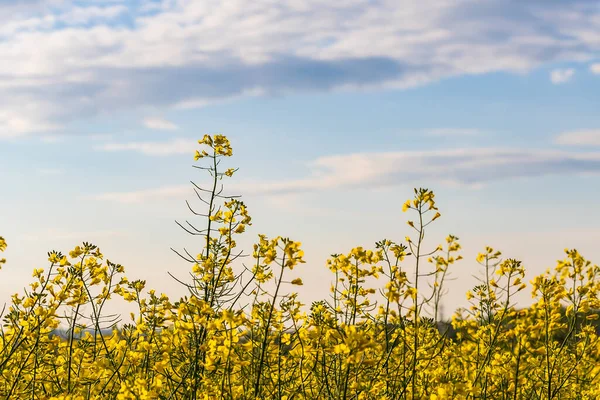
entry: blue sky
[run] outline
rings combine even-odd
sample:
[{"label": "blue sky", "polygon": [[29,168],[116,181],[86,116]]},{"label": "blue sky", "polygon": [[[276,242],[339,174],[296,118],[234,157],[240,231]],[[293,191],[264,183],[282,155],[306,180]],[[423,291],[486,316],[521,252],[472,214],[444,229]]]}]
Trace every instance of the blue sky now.
[{"label": "blue sky", "polygon": [[47,250],[68,250],[84,240],[98,244],[110,260],[124,264],[132,277],[145,277],[150,285],[173,296],[181,292],[166,271],[184,276],[187,266],[168,247],[201,248],[173,223],[189,217],[184,201],[193,197],[189,181],[203,182],[191,165],[196,141],[206,133],[226,133],[235,149],[230,165],[241,167],[230,187],[244,196],[255,221],[244,242],[248,249],[258,233],[288,236],[304,243],[307,262],[299,272],[306,283],[300,292],[307,302],[327,295],[330,276],[324,264],[328,254],[346,252],[355,246],[373,247],[382,237],[400,241],[410,232],[400,208],[416,186],[435,190],[442,215],[428,240],[433,248],[449,232],[461,238],[465,260],[455,266],[445,309],[466,305],[464,291],[474,283],[475,255],[489,244],[511,257],[522,259],[531,276],[553,266],[565,247],[577,248],[592,261],[600,260],[600,216],[597,199],[600,194],[600,4],[596,1],[411,1],[356,0],[341,2],[299,1],[98,1],[0,1],[0,232],[10,243],[0,285],[2,300],[27,283],[33,268],[45,265]]}]

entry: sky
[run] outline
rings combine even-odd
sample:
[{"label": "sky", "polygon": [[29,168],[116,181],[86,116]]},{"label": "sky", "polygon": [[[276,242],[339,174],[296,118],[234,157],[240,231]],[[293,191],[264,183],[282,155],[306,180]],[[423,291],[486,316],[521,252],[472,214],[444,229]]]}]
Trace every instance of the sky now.
[{"label": "sky", "polygon": [[529,279],[554,266],[568,248],[576,248],[595,264],[600,258],[600,4],[595,0],[491,0],[484,2],[472,0],[353,0],[330,2],[309,0],[139,1],[0,0],[0,233],[8,242],[7,263],[0,273],[0,303],[27,285],[34,268],[47,267],[48,250],[68,251],[85,240],[98,245],[109,260],[123,264],[130,279],[146,279],[149,286],[175,297],[185,292],[167,273],[185,278],[189,267],[170,248],[201,252],[202,242],[183,233],[174,220],[195,222],[184,201],[195,198],[190,181],[206,184],[206,177],[192,167],[197,141],[206,133],[228,135],[235,153],[227,165],[241,168],[227,184],[231,193],[241,194],[253,218],[253,225],[239,242],[249,253],[259,233],[302,241],[306,263],[296,269],[304,281],[299,294],[306,303],[327,297],[332,277],[325,263],[331,253],[347,253],[355,246],[371,248],[384,237],[401,243],[411,231],[400,208],[418,186],[434,190],[441,215],[424,239],[433,250],[449,233],[461,238],[463,260],[453,266],[444,305],[446,316],[458,307],[466,306],[465,291],[476,284],[476,255],[488,245],[524,262]]}]

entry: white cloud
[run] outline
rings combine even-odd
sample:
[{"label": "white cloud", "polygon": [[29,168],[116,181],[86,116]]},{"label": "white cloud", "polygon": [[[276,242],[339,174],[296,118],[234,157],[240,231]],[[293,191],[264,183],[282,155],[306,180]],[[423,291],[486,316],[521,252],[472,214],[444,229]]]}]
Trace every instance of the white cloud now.
[{"label": "white cloud", "polygon": [[96,150],[109,152],[128,151],[138,152],[146,155],[155,156],[166,156],[178,154],[193,154],[197,142],[192,140],[184,139],[177,139],[167,142],[146,142],[106,143],[95,147]]},{"label": "white cloud", "polygon": [[181,109],[194,109],[201,108],[205,107],[209,105],[221,104],[225,104],[239,99],[243,97],[256,97],[261,96],[266,94],[265,90],[258,88],[251,88],[242,90],[240,93],[234,96],[218,98],[219,99],[211,98],[204,98],[200,97],[192,98],[179,102],[173,105],[174,108]]},{"label": "white cloud", "polygon": [[[496,181],[525,178],[534,178],[547,175],[600,174],[600,152],[577,153],[562,151],[531,149],[478,148],[473,149],[462,149],[395,152],[361,153],[320,157],[307,165],[310,172],[308,177],[294,180],[247,182],[227,185],[230,191],[241,194],[274,195],[329,190],[357,188],[368,189],[388,187],[416,183],[424,184],[437,183],[450,186],[461,186],[471,188],[479,188]],[[130,203],[134,203],[156,198],[179,196],[186,192],[186,187],[178,186],[117,193],[109,193],[93,196],[93,199]]]},{"label": "white cloud", "polygon": [[600,74],[600,63],[597,63],[590,65],[590,71],[595,74]]},{"label": "white cloud", "polygon": [[172,122],[162,118],[150,117],[143,120],[143,125],[147,128],[155,130],[174,130],[178,129],[178,126]]},{"label": "white cloud", "polygon": [[[401,3],[392,0],[332,2],[283,0],[275,7],[270,0],[258,0],[249,5],[241,0],[222,1],[169,1],[150,11],[131,3],[127,10],[122,4],[84,6],[67,0],[28,1],[31,6],[0,6],[0,55],[0,108],[10,117],[0,117],[2,136],[17,136],[42,131],[95,115],[136,109],[201,106],[254,93],[275,94],[312,90],[358,89],[388,87],[405,88],[459,75],[498,72],[522,73],[543,65],[560,62],[584,62],[594,59],[600,49],[600,36],[596,27],[600,11],[587,0],[576,0],[568,3],[537,0],[514,3],[495,1],[482,3],[469,0],[409,0]],[[557,81],[568,79],[573,73],[560,72]]]},{"label": "white cloud", "polygon": [[359,187],[381,187],[392,186],[410,182],[433,182],[453,186],[480,187],[488,183],[500,180],[537,177],[546,175],[572,173],[600,173],[600,153],[576,153],[530,149],[479,148],[473,149],[465,149],[371,153],[361,153],[321,157],[310,163],[311,175],[306,178],[293,181],[268,183],[260,187],[260,191],[277,193]]},{"label": "white cloud", "polygon": [[550,72],[550,79],[553,84],[560,84],[565,83],[571,80],[575,73],[575,71],[572,67],[567,69],[556,69]]},{"label": "white cloud", "polygon": [[582,130],[562,133],[555,138],[554,143],[564,145],[587,146],[600,146],[600,129],[591,129],[587,130]]}]

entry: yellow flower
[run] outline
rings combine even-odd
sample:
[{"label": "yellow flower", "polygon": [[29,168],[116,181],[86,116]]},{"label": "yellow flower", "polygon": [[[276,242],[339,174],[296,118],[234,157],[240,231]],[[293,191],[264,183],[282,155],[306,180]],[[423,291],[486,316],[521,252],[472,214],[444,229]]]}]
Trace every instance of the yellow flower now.
[{"label": "yellow flower", "polygon": [[402,207],[402,211],[405,212],[410,208],[411,208],[410,203],[411,205],[411,200],[407,200],[403,205]]},{"label": "yellow flower", "polygon": [[230,168],[226,170],[224,174],[229,177],[231,177],[234,173],[237,170],[233,168]]}]

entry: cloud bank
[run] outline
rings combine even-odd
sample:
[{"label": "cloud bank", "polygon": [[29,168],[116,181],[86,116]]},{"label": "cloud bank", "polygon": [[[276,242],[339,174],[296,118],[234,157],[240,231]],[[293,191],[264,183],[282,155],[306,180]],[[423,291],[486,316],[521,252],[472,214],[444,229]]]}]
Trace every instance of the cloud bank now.
[{"label": "cloud bank", "polygon": [[238,97],[248,93],[275,94],[307,91],[386,87],[403,88],[460,75],[502,71],[520,73],[547,63],[596,60],[600,49],[600,8],[595,0],[555,1],[477,0],[356,0],[337,2],[282,0],[276,3],[264,0],[249,3],[241,0],[221,1],[172,0],[141,2],[79,2],[64,0],[0,1],[0,137],[11,137],[63,128],[73,121],[101,114],[137,109],[162,109],[174,106],[200,106]]},{"label": "cloud bank", "polygon": [[[307,177],[290,181],[232,183],[227,186],[232,192],[250,195],[283,195],[313,191],[391,187],[416,183],[437,184],[476,188],[499,181],[517,178],[533,178],[551,175],[600,174],[600,151],[596,152],[579,153],[555,150],[479,148],[475,149],[436,150],[428,151],[361,153],[320,157],[308,164],[309,173]],[[128,192],[107,193],[93,196],[92,199],[125,203],[135,203],[155,199],[183,196],[192,192],[188,185],[182,185]]]}]

